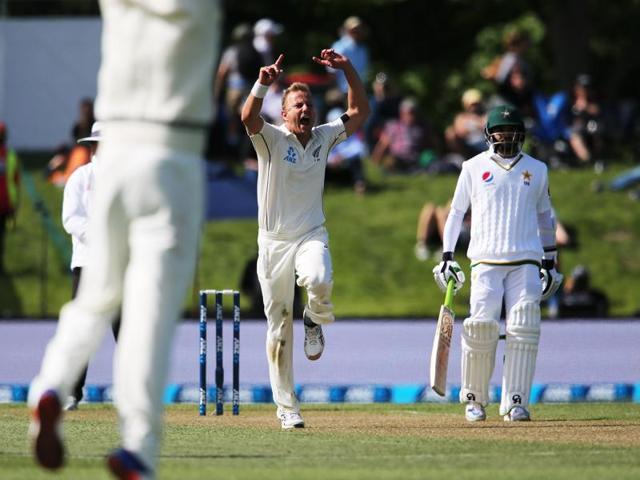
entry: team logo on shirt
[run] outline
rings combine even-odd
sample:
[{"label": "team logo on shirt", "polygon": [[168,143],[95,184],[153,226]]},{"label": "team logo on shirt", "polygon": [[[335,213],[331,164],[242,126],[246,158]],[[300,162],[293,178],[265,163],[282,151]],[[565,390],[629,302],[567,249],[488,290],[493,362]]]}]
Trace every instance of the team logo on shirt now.
[{"label": "team logo on shirt", "polygon": [[494,177],[492,173],[488,171],[485,171],[482,175],[482,181],[486,184],[492,184],[494,180]]},{"label": "team logo on shirt", "polygon": [[524,185],[529,186],[531,181],[532,175],[528,170],[524,170],[526,171],[522,173],[522,176]]},{"label": "team logo on shirt", "polygon": [[312,154],[313,158],[316,163],[320,161],[320,154],[321,146],[318,146],[313,152]]},{"label": "team logo on shirt", "polygon": [[295,150],[291,145],[288,149],[287,153],[284,158],[284,161],[292,164],[296,164],[297,159],[297,155]]}]

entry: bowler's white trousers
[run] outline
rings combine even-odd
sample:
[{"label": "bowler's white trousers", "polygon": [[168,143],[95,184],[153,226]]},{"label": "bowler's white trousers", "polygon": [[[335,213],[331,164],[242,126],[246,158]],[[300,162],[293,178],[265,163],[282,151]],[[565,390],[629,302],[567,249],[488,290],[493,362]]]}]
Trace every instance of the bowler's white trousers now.
[{"label": "bowler's white trousers", "polygon": [[31,385],[28,403],[35,405],[43,391],[55,388],[64,400],[90,357],[98,348],[104,335],[122,304],[122,322],[114,360],[114,399],[121,421],[122,447],[136,454],[153,470],[162,427],[162,395],[168,371],[171,341],[188,286],[193,277],[199,233],[203,212],[203,174],[201,159],[195,155],[147,145],[119,143],[117,147],[104,140],[101,144],[101,159],[89,228],[89,261],[84,269],[77,298],[63,307],[55,336],[47,347],[40,372]]},{"label": "bowler's white trousers", "polygon": [[328,233],[323,225],[301,236],[289,239],[276,239],[267,232],[260,231],[258,238],[259,254],[257,272],[262,291],[265,311],[268,323],[266,346],[271,386],[275,403],[284,410],[298,411],[299,404],[294,391],[293,368],[293,320],[292,316],[295,282],[306,289],[308,300],[304,313],[316,324],[327,324],[335,321],[331,299],[332,285],[332,265],[328,242]]}]

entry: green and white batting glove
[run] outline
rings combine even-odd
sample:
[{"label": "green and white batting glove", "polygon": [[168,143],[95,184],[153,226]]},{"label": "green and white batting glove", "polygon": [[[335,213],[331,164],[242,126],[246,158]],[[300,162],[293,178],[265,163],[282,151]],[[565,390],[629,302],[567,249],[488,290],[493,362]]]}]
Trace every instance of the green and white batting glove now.
[{"label": "green and white batting glove", "polygon": [[457,293],[462,287],[465,281],[465,275],[460,266],[453,258],[453,252],[443,252],[442,260],[433,270],[434,278],[436,283],[441,290],[441,291],[446,292],[449,279],[454,279],[454,293]]}]

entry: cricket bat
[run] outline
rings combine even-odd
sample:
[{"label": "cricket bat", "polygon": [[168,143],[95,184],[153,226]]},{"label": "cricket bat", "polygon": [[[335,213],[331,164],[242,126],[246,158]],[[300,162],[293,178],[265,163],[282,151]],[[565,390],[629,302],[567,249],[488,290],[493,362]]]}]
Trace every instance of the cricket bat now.
[{"label": "cricket bat", "polygon": [[431,387],[439,396],[445,396],[449,355],[455,316],[452,307],[454,292],[454,280],[450,279],[448,283],[444,303],[441,307],[438,319],[436,331],[433,342],[430,366],[430,381]]}]

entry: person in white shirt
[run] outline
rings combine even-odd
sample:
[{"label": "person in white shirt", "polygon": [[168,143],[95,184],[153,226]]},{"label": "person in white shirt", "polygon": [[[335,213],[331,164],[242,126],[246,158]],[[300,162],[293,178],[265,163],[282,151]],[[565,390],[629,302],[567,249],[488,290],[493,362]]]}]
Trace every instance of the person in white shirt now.
[{"label": "person in white shirt", "polygon": [[[72,276],[72,298],[76,297],[83,267],[87,262],[87,231],[89,216],[91,196],[95,188],[95,171],[98,161],[97,155],[100,138],[100,122],[93,122],[90,136],[78,139],[77,142],[81,144],[86,143],[91,151],[91,162],[76,169],[69,178],[64,189],[62,209],[62,223],[65,230],[72,238],[72,256],[70,265]],[[87,368],[85,368],[72,390],[70,395],[67,399],[64,409],[68,411],[77,410],[79,402],[83,399],[83,389],[86,380]],[[120,323],[119,315],[112,325],[114,337],[117,341]]]},{"label": "person in white shirt", "polygon": [[555,221],[551,206],[546,165],[521,151],[525,136],[524,124],[518,111],[510,106],[499,106],[489,111],[485,133],[490,148],[463,163],[444,231],[442,260],[433,270],[436,283],[444,292],[451,279],[457,292],[463,285],[465,277],[453,254],[465,213],[471,206],[471,233],[467,254],[471,262],[470,316],[463,321],[462,342],[462,385],[459,401],[466,403],[465,416],[468,421],[486,420],[485,406],[489,403],[489,383],[495,364],[495,355],[499,334],[499,322],[503,301],[506,314],[506,345],[500,413],[506,421],[530,421],[529,399],[536,361],[540,331],[540,301],[550,297],[560,285],[563,276],[556,271]]},{"label": "person in white shirt", "polygon": [[102,26],[102,58],[98,79],[97,116],[102,126],[96,188],[92,197],[88,233],[88,256],[76,298],[62,308],[56,332],[46,349],[40,370],[30,385],[28,403],[32,413],[30,431],[36,461],[44,468],[57,471],[66,463],[62,431],[62,404],[115,317],[122,311],[122,322],[114,357],[113,396],[119,419],[121,446],[107,456],[107,466],[117,479],[155,479],[163,424],[163,395],[169,367],[171,345],[188,287],[193,278],[204,207],[204,174],[202,156],[206,131],[212,117],[211,74],[219,48],[221,13],[220,2],[212,0],[101,0]]},{"label": "person in white shirt", "polygon": [[308,302],[304,310],[305,339],[304,350],[310,360],[319,359],[325,346],[321,325],[331,323],[335,320],[331,298],[333,284],[331,259],[322,201],[327,158],[332,147],[358,130],[370,114],[365,88],[348,58],[330,49],[324,49],[314,60],[317,64],[341,70],[349,83],[347,111],[335,121],[314,127],[317,116],[309,87],[302,83],[293,83],[283,93],[281,115],[285,123],[279,128],[264,121],[260,115],[262,101],[270,85],[277,80],[282,71],[283,54],[279,56],[275,63],[261,68],[258,79],[243,107],[242,120],[258,155],[258,237],[259,255],[257,271],[262,290],[268,326],[266,346],[272,392],[282,429],[301,428],[304,424],[294,390],[292,359],[293,327],[292,309],[295,283],[307,290]]}]

